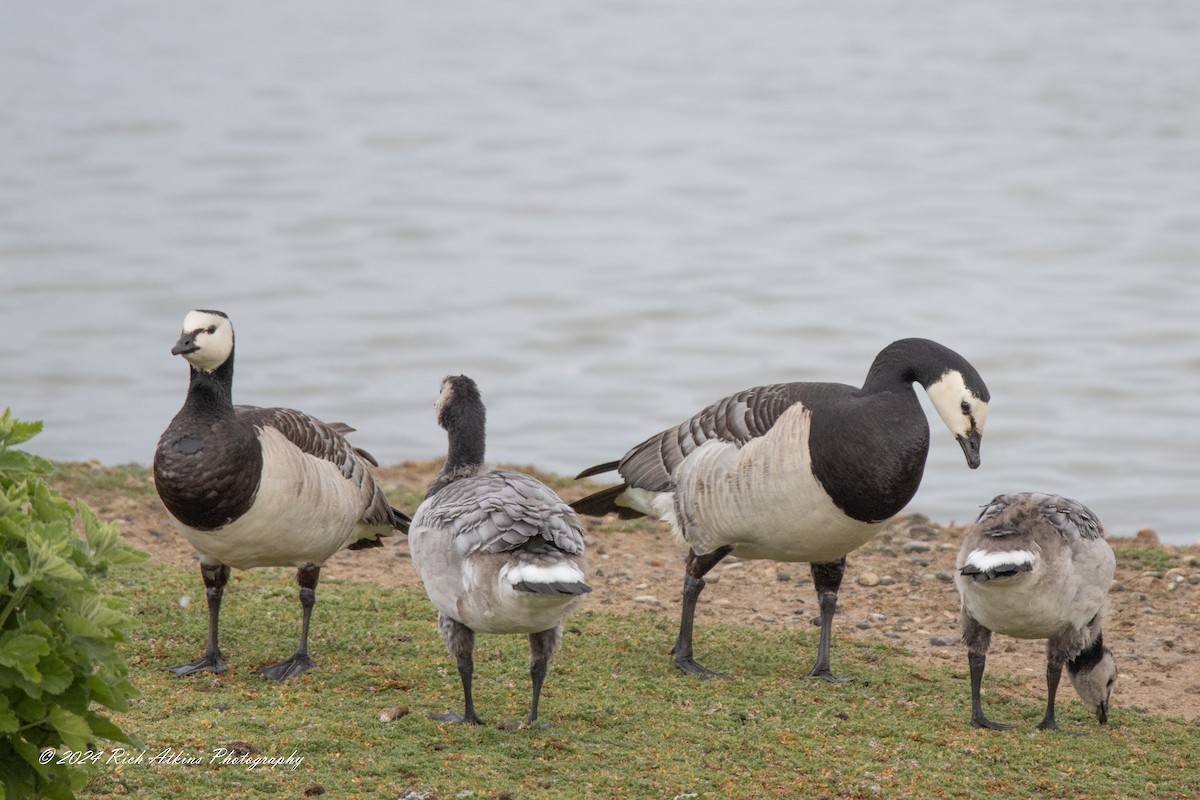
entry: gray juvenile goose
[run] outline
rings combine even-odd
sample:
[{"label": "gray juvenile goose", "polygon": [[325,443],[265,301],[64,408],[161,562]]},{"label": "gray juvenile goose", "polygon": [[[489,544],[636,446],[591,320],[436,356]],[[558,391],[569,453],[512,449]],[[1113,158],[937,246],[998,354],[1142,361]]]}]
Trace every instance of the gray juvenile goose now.
[{"label": "gray juvenile goose", "polygon": [[1065,662],[1074,688],[1102,724],[1106,722],[1117,671],[1113,654],[1103,643],[1101,627],[1104,603],[1115,572],[1115,557],[1093,512],[1078,502],[1051,494],[1017,493],[998,496],[987,505],[965,538],[957,560],[956,584],[961,597],[960,619],[968,655],[972,701],[971,722],[975,727],[997,729],[1015,727],[986,719],[981,708],[980,687],[993,631],[1024,639],[1047,639],[1047,708],[1038,728],[1056,730],[1055,696]]},{"label": "gray juvenile goose", "polygon": [[475,632],[528,634],[531,655],[532,698],[526,722],[537,720],[539,698],[549,661],[560,643],[562,619],[582,602],[582,595],[589,592],[582,527],[575,513],[548,487],[522,472],[483,469],[485,445],[485,410],[476,383],[466,376],[455,376],[444,379],[437,405],[438,424],[447,431],[449,446],[447,461],[414,515],[408,540],[413,564],[439,614],[438,627],[451,656],[456,659],[464,694],[464,714],[432,714],[435,719],[481,725],[472,700],[473,655]]},{"label": "gray juvenile goose", "polygon": [[920,483],[928,450],[930,428],[911,384],[920,383],[962,448],[971,469],[980,466],[979,447],[991,396],[976,370],[959,354],[924,338],[895,341],[877,355],[861,388],[831,383],[786,383],[753,388],[720,400],[679,425],[652,436],[617,460],[582,471],[577,478],[618,470],[625,482],[576,501],[572,506],[582,514],[647,515],[670,522],[678,539],[688,546],[680,629],[673,652],[675,664],[682,670],[707,677],[718,675],[696,662],[692,647],[693,618],[704,575],[726,555],[810,563],[820,608],[820,643],[810,676],[833,680],[829,658],[832,619],[848,553],[868,540],[913,497]]},{"label": "gray juvenile goose", "polygon": [[199,556],[209,609],[209,630],[204,654],[196,661],[167,668],[181,676],[199,671],[224,672],[226,667],[218,642],[219,609],[231,567],[296,566],[302,612],[301,640],[295,655],[259,671],[280,682],[315,666],[307,654],[308,629],[321,565],[338,550],[380,546],[379,537],[408,529],[408,517],[390,505],[371,468],[377,464],[369,454],[350,445],[343,436],[354,429],[341,423],[326,424],[302,412],[283,408],[263,408],[232,404],[234,333],[228,317],[220,311],[194,310],[185,317],[183,333],[171,351],[190,363],[190,381],[185,403],[161,436],[154,459],[154,479],[159,496]]}]

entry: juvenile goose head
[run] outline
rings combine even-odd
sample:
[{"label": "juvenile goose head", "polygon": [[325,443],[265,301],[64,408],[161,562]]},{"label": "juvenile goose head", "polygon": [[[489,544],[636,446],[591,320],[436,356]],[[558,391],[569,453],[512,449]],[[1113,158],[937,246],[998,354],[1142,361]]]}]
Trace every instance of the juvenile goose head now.
[{"label": "juvenile goose head", "polygon": [[1106,724],[1112,695],[1116,685],[1118,673],[1114,654],[1102,644],[1102,637],[1098,637],[1092,647],[1082,653],[1075,659],[1067,662],[1068,673],[1072,684],[1081,700],[1089,707],[1100,724]]},{"label": "juvenile goose head", "polygon": [[192,367],[201,372],[212,373],[232,358],[234,350],[234,334],[232,324],[224,312],[209,310],[193,310],[185,317],[183,330],[179,339],[170,351],[174,355],[182,355]]}]

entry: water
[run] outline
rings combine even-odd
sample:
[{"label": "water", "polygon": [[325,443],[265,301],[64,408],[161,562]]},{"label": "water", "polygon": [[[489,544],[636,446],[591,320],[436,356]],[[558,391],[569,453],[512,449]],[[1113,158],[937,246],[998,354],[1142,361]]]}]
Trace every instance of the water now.
[{"label": "water", "polygon": [[1118,535],[1149,525],[1170,542],[1194,542],[1200,390],[1200,60],[1194,4],[1185,1],[973,4],[916,0],[817,5],[786,2],[584,2],[423,4],[70,1],[9,4],[0,36],[0,402],[47,428],[29,447],[51,458],[149,463],[159,433],[183,400],[187,368],[168,353],[188,309],[225,309],[238,329],[237,401],[297,407],[359,428],[353,439],[387,464],[444,453],[432,406],[442,376],[463,371],[479,381],[489,407],[489,457],[570,473],[607,459],[723,395],[754,384],[790,380],[860,382],[877,350],[897,337],[928,336],[959,350],[979,368],[994,395],[980,470],[970,471],[936,415],[926,480],[908,510],[963,523],[999,491],[1054,490],[1089,503]]}]

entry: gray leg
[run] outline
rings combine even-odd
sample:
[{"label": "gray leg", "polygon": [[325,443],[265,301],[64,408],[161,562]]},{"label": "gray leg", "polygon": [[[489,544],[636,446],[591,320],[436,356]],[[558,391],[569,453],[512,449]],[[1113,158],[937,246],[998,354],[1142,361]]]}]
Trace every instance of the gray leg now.
[{"label": "gray leg", "polygon": [[685,573],[681,619],[679,633],[672,652],[676,666],[684,672],[708,678],[729,676],[709,670],[695,660],[693,652],[693,630],[695,609],[698,598],[705,585],[703,576],[731,551],[732,547],[723,547],[709,554],[698,556],[693,550],[689,550]]},{"label": "gray leg", "polygon": [[[1047,644],[1047,663],[1046,672],[1047,694],[1047,707],[1043,718],[1036,727],[1041,730],[1051,730],[1058,731],[1062,730],[1057,726],[1055,714],[1056,695],[1065,661],[1062,655],[1055,655],[1062,652],[1061,646],[1056,646],[1056,641],[1052,637]],[[1087,734],[1082,732],[1070,731],[1062,731],[1074,735],[1082,736]]]},{"label": "gray leg", "polygon": [[549,663],[561,640],[561,624],[552,629],[538,633],[530,634],[529,639],[531,658],[531,665],[530,670],[532,685],[532,697],[529,711],[526,722],[531,725],[537,719],[540,696],[544,680],[547,673]]},{"label": "gray leg", "polygon": [[971,723],[973,727],[996,730],[1008,730],[1016,726],[991,721],[984,716],[981,703],[981,685],[986,663],[986,653],[990,647],[991,631],[981,625],[964,611],[960,612],[960,621],[962,625],[964,642],[968,649],[968,662],[970,674],[971,700]]},{"label": "gray leg", "polygon": [[456,660],[464,695],[464,711],[462,715],[446,712],[430,713],[432,719],[460,724],[484,724],[477,714],[473,704],[472,688],[473,670],[473,653],[475,637],[474,630],[444,614],[439,614],[438,627],[450,655]]},{"label": "gray leg", "polygon": [[308,637],[311,613],[315,602],[315,590],[319,579],[320,567],[315,565],[298,568],[297,581],[300,587],[299,595],[302,611],[302,630],[298,648],[292,656],[275,664],[264,667],[259,670],[260,674],[281,682],[292,676],[301,674],[314,668],[315,664],[308,655]]},{"label": "gray leg", "polygon": [[830,648],[833,619],[836,608],[837,596],[844,574],[847,559],[843,557],[836,562],[818,563],[811,564],[811,571],[818,598],[820,613],[820,636],[817,657],[807,677],[819,678],[831,682],[845,682],[846,679],[837,678],[832,673],[830,667]]},{"label": "gray leg", "polygon": [[181,676],[200,671],[208,671],[219,674],[226,671],[226,665],[218,643],[219,612],[224,589],[230,576],[230,568],[223,564],[211,565],[201,564],[201,573],[205,585],[209,616],[207,637],[205,649],[200,659],[189,663],[162,668]]}]

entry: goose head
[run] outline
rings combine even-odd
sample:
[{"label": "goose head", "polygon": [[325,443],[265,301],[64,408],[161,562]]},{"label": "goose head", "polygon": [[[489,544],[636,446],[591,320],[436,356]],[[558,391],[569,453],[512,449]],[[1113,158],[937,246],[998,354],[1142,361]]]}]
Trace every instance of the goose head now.
[{"label": "goose head", "polygon": [[1098,660],[1079,670],[1068,670],[1071,682],[1079,696],[1091,710],[1101,724],[1106,724],[1112,694],[1115,687],[1117,676],[1117,668],[1114,656],[1108,648],[1104,647]]},{"label": "goose head", "polygon": [[182,355],[197,371],[211,373],[227,362],[231,358],[234,348],[234,335],[231,323],[224,312],[209,310],[193,310],[185,317],[182,334],[170,352],[174,355]]},{"label": "goose head", "polygon": [[981,440],[988,413],[990,395],[977,374],[968,374],[958,369],[948,369],[937,380],[926,387],[927,392],[934,407],[961,447],[969,467],[973,469],[978,468],[981,462],[980,451]]}]

